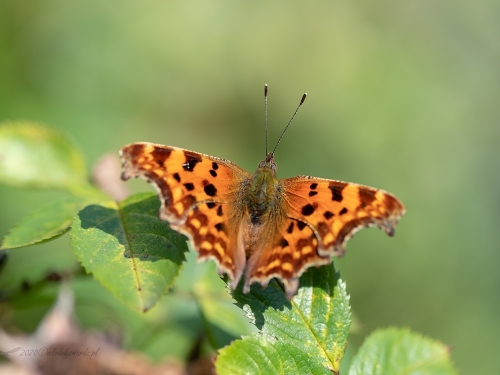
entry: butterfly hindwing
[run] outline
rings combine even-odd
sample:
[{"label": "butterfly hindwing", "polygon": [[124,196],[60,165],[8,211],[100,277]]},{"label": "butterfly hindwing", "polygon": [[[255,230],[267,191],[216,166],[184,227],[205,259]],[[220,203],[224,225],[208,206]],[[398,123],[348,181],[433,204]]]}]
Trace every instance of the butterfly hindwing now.
[{"label": "butterfly hindwing", "polygon": [[315,233],[308,225],[301,221],[289,218],[287,218],[280,226],[278,230],[272,231],[269,237],[265,242],[261,252],[253,255],[249,260],[246,272],[246,285],[250,285],[252,282],[259,281],[261,285],[266,286],[270,279],[275,277],[283,281],[287,295],[290,299],[296,293],[298,286],[298,279],[306,269],[312,266],[318,266],[330,263],[330,255],[322,256],[318,254],[318,241]]},{"label": "butterfly hindwing", "polygon": [[405,213],[405,208],[399,200],[387,192],[361,185],[333,180],[322,179],[305,176],[298,177],[281,180],[284,190],[288,216],[305,222],[312,227],[319,239],[318,253],[322,255],[329,255],[342,256],[345,251],[345,243],[356,231],[364,227],[375,226],[379,227],[389,235],[393,235],[395,226],[400,218]]},{"label": "butterfly hindwing", "polygon": [[171,224],[171,228],[176,230],[184,234],[190,238],[193,248],[197,250],[199,260],[214,259],[218,265],[220,271],[226,272],[231,279],[239,279],[243,271],[245,264],[244,252],[237,252],[236,235],[236,228],[230,225],[231,221],[228,214],[228,205],[223,203],[206,202],[196,206],[188,212],[186,220],[183,224]]}]

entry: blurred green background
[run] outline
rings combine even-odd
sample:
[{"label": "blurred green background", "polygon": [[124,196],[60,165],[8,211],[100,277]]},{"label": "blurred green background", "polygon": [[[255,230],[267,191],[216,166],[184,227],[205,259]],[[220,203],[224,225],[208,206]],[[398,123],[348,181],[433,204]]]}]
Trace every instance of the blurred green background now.
[{"label": "blurred green background", "polygon": [[[276,156],[280,178],[303,174],[362,183],[394,192],[408,208],[392,239],[377,229],[363,230],[349,243],[345,258],[334,261],[346,281],[356,320],[347,355],[351,356],[367,334],[377,327],[406,326],[450,345],[454,360],[461,373],[498,374],[500,339],[500,174],[497,167],[500,154],[500,3],[496,1],[311,1],[307,2],[265,1],[162,2],[96,1],[77,2],[42,0],[36,2],[0,1],[0,119],[40,121],[65,131],[79,146],[90,164],[128,142],[147,141],[178,146],[229,159],[251,172],[264,157],[263,84],[269,84],[270,143],[273,147],[304,91],[310,95],[280,146]],[[24,279],[35,280],[49,268],[59,269],[75,263],[67,237],[52,243],[10,252],[10,260],[0,277],[0,286],[6,287]],[[59,193],[22,190],[0,186],[0,233],[1,237],[20,219]],[[153,190],[144,181],[130,183],[134,191]],[[99,285],[83,285],[81,295],[87,295]],[[82,307],[92,312],[95,301]],[[137,321],[139,314],[131,314],[130,321]]]}]

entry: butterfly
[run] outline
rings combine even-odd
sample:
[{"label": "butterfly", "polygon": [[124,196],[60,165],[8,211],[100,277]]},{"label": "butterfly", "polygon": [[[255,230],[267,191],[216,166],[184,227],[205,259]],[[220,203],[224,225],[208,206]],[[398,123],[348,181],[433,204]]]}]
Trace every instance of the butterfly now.
[{"label": "butterfly", "polygon": [[[299,278],[310,266],[320,266],[330,263],[332,256],[344,256],[346,243],[362,227],[378,226],[390,236],[394,235],[394,227],[405,212],[405,207],[396,197],[385,191],[353,183],[305,176],[281,179],[276,176],[277,168],[274,158],[275,149],[271,152],[266,152],[266,158],[260,162],[255,173],[251,174],[230,161],[180,148],[151,143],[141,142],[127,145],[120,149],[124,180],[137,176],[148,181],[156,188],[161,203],[159,218],[168,222],[171,228],[187,236],[192,246],[198,253],[198,260],[213,259],[217,264],[219,273],[226,273],[231,280],[231,288],[235,289],[243,276],[244,280],[243,292],[248,293],[251,284],[257,282],[265,288],[273,277],[281,280],[289,300],[296,294],[299,284]],[[265,91],[267,135],[267,84]],[[305,93],[292,119],[306,98]]]}]

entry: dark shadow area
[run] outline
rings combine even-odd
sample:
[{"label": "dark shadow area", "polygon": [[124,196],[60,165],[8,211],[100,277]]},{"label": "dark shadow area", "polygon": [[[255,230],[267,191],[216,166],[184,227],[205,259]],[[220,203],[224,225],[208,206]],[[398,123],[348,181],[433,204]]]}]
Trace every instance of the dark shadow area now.
[{"label": "dark shadow area", "polygon": [[156,195],[142,200],[122,206],[117,210],[99,205],[89,205],[78,213],[81,223],[81,228],[85,230],[96,229],[116,238],[120,244],[126,247],[123,256],[129,258],[133,257],[141,261],[154,262],[160,260],[168,260],[179,265],[185,260],[184,254],[188,249],[185,237],[171,229],[167,222],[159,220],[158,215],[159,202]]},{"label": "dark shadow area", "polygon": [[[261,331],[265,323],[265,317],[264,315],[269,308],[285,313],[286,308],[289,310],[293,308],[292,302],[286,298],[285,289],[276,279],[272,279],[267,288],[263,288],[258,284],[252,284],[249,293],[243,294],[243,279],[239,284],[237,289],[232,292],[233,298],[237,301],[237,305],[242,308],[247,304],[250,308],[255,319],[254,325]],[[323,292],[333,296],[335,286],[336,286],[340,276],[336,271],[333,262],[325,266],[309,268],[300,278],[300,284],[298,294],[293,298],[307,298],[301,294],[303,288],[320,288]]]}]

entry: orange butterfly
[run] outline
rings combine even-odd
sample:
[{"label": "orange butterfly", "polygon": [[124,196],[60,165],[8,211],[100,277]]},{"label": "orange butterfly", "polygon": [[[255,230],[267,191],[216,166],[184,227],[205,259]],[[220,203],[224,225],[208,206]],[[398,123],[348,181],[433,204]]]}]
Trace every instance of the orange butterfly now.
[{"label": "orange butterfly", "polygon": [[[339,257],[344,254],[346,241],[358,230],[364,227],[377,226],[391,236],[394,234],[394,227],[405,211],[405,207],[396,197],[382,190],[346,182],[303,176],[278,180],[276,176],[277,167],[274,160],[274,150],[261,162],[253,175],[227,160],[179,148],[149,143],[133,143],[120,148],[120,155],[123,165],[122,179],[141,177],[154,185],[161,201],[159,219],[168,221],[173,229],[187,236],[193,248],[197,250],[199,260],[215,259],[220,273],[226,273],[232,281],[231,288],[235,288],[245,272],[244,293],[248,292],[251,284],[258,281],[265,288],[271,278],[275,277],[283,281],[288,299],[297,293],[300,275],[309,267],[328,264],[332,255]],[[306,98],[305,93],[294,116]],[[265,92],[267,114],[267,84]]]}]

